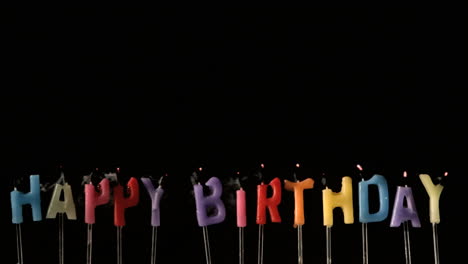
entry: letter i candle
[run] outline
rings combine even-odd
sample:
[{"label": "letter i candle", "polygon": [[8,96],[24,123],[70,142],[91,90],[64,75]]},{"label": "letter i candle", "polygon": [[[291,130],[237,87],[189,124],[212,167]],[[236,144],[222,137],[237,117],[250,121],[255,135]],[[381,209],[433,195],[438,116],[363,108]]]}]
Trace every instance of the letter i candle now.
[{"label": "letter i candle", "polygon": [[[281,218],[277,207],[281,201],[281,183],[278,177],[275,177],[269,184],[265,185],[262,180],[261,185],[257,185],[257,209],[256,222],[259,226],[258,249],[258,263],[261,264],[263,263],[263,255],[264,233],[264,226],[266,223],[266,211],[267,207],[270,214],[271,221],[277,223],[281,223]],[[267,198],[267,189],[269,185],[273,191],[271,198]],[[263,164],[261,164],[261,169],[265,168]],[[262,179],[262,175],[259,171],[260,178]]]},{"label": "letter i candle", "polygon": [[336,193],[327,187],[325,177],[322,178],[322,182],[325,186],[325,189],[322,190],[323,204],[323,220],[326,227],[326,264],[332,264],[331,245],[331,229],[333,225],[333,209],[337,207],[341,208],[343,212],[344,220],[344,224],[350,224],[354,223],[353,205],[352,182],[351,177],[346,176],[342,178],[342,183],[341,192]]},{"label": "letter i candle", "polygon": [[[407,173],[405,170],[403,173],[403,179],[405,182],[405,186],[398,186],[396,192],[390,225],[390,227],[399,227],[403,222],[403,228],[405,251],[405,258],[406,264],[411,264],[411,251],[409,227],[408,221],[411,221],[412,227],[421,227],[420,222],[416,208],[411,187],[406,184],[407,177]],[[407,204],[406,208],[404,205],[405,199]]]},{"label": "letter i candle", "polygon": [[86,264],[92,264],[92,242],[93,234],[92,236],[93,226],[96,223],[95,210],[97,206],[107,204],[110,199],[110,184],[107,178],[102,179],[98,185],[97,190],[91,181],[91,179],[94,175],[93,171],[89,176],[88,180],[84,187],[85,199],[85,222],[87,225],[87,249]]},{"label": "letter i candle", "polygon": [[445,172],[443,177],[437,177],[438,184],[436,185],[433,183],[430,176],[426,174],[420,174],[419,177],[429,197],[429,205],[430,221],[432,224],[433,242],[434,258],[435,264],[439,264],[440,262],[439,258],[438,235],[437,225],[440,223],[440,217],[439,204],[440,196],[442,192],[444,187],[443,182],[449,172]]},{"label": "letter i candle", "polygon": [[[236,191],[236,207],[237,225],[239,232],[239,264],[244,264],[244,228],[245,228],[247,224],[246,213],[246,193],[243,189],[240,183],[240,179],[238,178],[237,178],[239,185],[239,190]],[[239,176],[240,172],[237,172],[238,176]]]},{"label": "letter i candle", "polygon": [[[294,210],[294,227],[297,228],[298,234],[298,263],[301,264],[303,263],[303,244],[302,227],[305,223],[304,212],[304,206],[303,193],[304,189],[312,189],[314,185],[314,181],[310,178],[308,178],[303,181],[299,182],[297,178],[296,172],[293,173],[294,183],[287,180],[284,181],[285,187],[286,190],[294,192],[295,209]],[[300,163],[296,163],[296,168],[300,167]]]},{"label": "letter i candle", "polygon": [[141,182],[142,181],[151,199],[151,215],[152,235],[151,258],[151,264],[156,264],[157,236],[157,229],[160,225],[160,201],[164,193],[162,186],[162,182],[164,178],[167,174],[161,177],[158,184],[158,188],[154,188],[151,178],[141,178]]},{"label": "letter i candle", "polygon": [[[203,186],[198,182],[194,182],[195,184],[193,186],[196,205],[196,213],[198,224],[202,228],[203,232],[205,251],[206,263],[211,264],[211,257],[208,232],[207,226],[210,225],[220,223],[224,221],[226,214],[225,206],[221,199],[222,191],[222,185],[220,180],[216,177],[212,177],[204,184],[210,189],[210,194],[204,196]],[[192,180],[198,181],[198,177],[196,172],[194,172]],[[208,214],[209,210],[213,210],[214,213]],[[199,167],[199,171],[203,170]]]},{"label": "letter i candle", "polygon": [[22,209],[24,205],[28,204],[31,206],[32,212],[33,221],[41,221],[42,219],[41,207],[40,186],[40,179],[39,175],[30,175],[30,192],[24,193],[18,191],[15,186],[13,191],[10,194],[11,205],[12,211],[12,223],[16,225],[17,252],[18,264],[23,264],[23,255],[22,240],[21,225],[23,221],[23,214]]}]

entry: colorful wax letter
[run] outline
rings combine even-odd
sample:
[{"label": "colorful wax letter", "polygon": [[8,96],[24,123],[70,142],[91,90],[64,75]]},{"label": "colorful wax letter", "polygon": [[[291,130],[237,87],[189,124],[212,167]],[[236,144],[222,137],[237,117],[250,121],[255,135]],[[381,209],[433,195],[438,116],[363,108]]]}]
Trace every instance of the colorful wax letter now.
[{"label": "colorful wax letter", "polygon": [[131,177],[127,184],[127,189],[129,193],[129,197],[124,197],[124,190],[122,186],[118,185],[113,188],[114,200],[114,226],[125,226],[125,209],[131,207],[136,206],[139,201],[139,187],[137,179],[133,177]]},{"label": "colorful wax letter", "polygon": [[[196,206],[196,213],[198,224],[201,227],[219,223],[225,220],[226,213],[225,206],[221,199],[222,191],[222,185],[220,181],[217,177],[212,177],[204,184],[210,188],[211,194],[204,196],[203,187],[200,183],[193,186],[194,187],[194,191]],[[214,209],[214,215],[208,215],[208,210]]]},{"label": "colorful wax letter", "polygon": [[[69,220],[77,220],[75,206],[71,188],[67,182],[64,185],[56,183],[53,194],[48,209],[47,213],[46,218],[56,218],[57,213],[65,213]],[[61,202],[60,198],[62,191],[64,194],[64,200]]]},{"label": "colorful wax letter", "polygon": [[[411,187],[398,186],[393,209],[392,216],[390,224],[391,227],[396,227],[400,226],[404,222],[410,220],[413,227],[421,227],[420,222],[416,208]],[[403,205],[406,198],[407,208]]]},{"label": "colorful wax letter", "polygon": [[337,193],[326,187],[322,192],[323,200],[323,217],[324,225],[329,227],[333,226],[333,208],[339,207],[342,209],[344,217],[344,224],[351,224],[354,222],[353,205],[352,182],[351,177],[346,176],[342,178],[342,185],[341,192]]},{"label": "colorful wax letter", "polygon": [[[281,201],[281,184],[280,179],[276,177],[267,185],[263,184],[263,183],[257,186],[257,209],[256,224],[266,224],[266,208],[268,208],[270,215],[271,221],[277,223],[281,222],[281,218],[277,207]],[[267,198],[267,190],[268,186],[272,186],[273,192],[272,197]]]},{"label": "colorful wax letter", "polygon": [[160,201],[164,193],[164,190],[159,186],[155,189],[150,178],[140,178],[143,183],[147,191],[150,196],[152,202],[151,205],[151,225],[155,227],[160,226]]},{"label": "colorful wax letter", "polygon": [[305,221],[304,214],[304,206],[303,193],[304,189],[312,189],[314,185],[314,181],[310,178],[308,178],[303,181],[299,182],[291,182],[287,180],[283,181],[285,182],[285,189],[289,191],[294,191],[295,206],[294,213],[294,227],[297,227],[299,225],[304,225]]},{"label": "colorful wax letter", "polygon": [[109,180],[104,177],[98,185],[100,192],[96,192],[95,187],[92,183],[85,184],[85,223],[90,224],[95,224],[95,208],[100,205],[107,204],[110,199],[110,187]]},{"label": "colorful wax letter", "polygon": [[241,187],[240,189],[236,191],[236,202],[237,222],[237,226],[240,227],[246,227],[247,223],[246,216],[246,193]]},{"label": "colorful wax letter", "polygon": [[[377,222],[385,220],[387,218],[389,210],[388,185],[386,179],[381,175],[376,174],[368,180],[359,182],[358,186],[359,192],[359,219],[361,223]],[[378,187],[379,199],[379,211],[371,214],[369,210],[369,185],[375,185]]]},{"label": "colorful wax letter", "polygon": [[429,175],[425,174],[420,174],[419,176],[421,181],[424,186],[429,197],[430,207],[429,206],[430,212],[430,222],[433,223],[440,223],[439,201],[441,193],[442,193],[443,187],[441,184],[434,185]]},{"label": "colorful wax letter", "polygon": [[40,190],[40,179],[39,175],[30,175],[30,193],[24,193],[20,192],[15,189],[10,193],[12,212],[12,222],[15,224],[19,224],[23,222],[23,218],[22,207],[26,204],[30,204],[32,211],[33,221],[41,221],[42,219],[41,207]]}]

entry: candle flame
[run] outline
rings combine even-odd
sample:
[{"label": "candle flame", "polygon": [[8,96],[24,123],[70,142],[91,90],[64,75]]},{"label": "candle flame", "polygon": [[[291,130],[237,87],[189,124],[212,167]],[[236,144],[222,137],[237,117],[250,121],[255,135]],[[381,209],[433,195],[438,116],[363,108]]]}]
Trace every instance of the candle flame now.
[{"label": "candle flame", "polygon": [[197,169],[201,172],[203,168],[201,167],[200,167]]},{"label": "candle flame", "polygon": [[299,168],[300,166],[300,164],[298,163],[296,163],[296,167]]},{"label": "candle flame", "polygon": [[359,164],[357,164],[356,167],[357,167],[359,171],[363,171],[363,169],[361,165]]},{"label": "candle flame", "polygon": [[260,165],[262,169],[265,167],[263,163]]},{"label": "candle flame", "polygon": [[403,173],[403,177],[407,178],[405,177],[407,177],[407,172],[405,170]]},{"label": "candle flame", "polygon": [[116,169],[117,173],[120,173],[120,167],[117,167]]},{"label": "candle flame", "polygon": [[444,177],[448,176],[448,172],[445,172],[444,175]]}]

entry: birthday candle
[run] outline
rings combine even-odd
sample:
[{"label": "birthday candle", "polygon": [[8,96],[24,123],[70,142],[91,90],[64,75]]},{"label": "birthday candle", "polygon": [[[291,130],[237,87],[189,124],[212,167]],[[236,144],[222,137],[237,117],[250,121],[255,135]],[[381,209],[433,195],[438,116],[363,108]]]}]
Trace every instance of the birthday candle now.
[{"label": "birthday candle", "polygon": [[[50,219],[51,218],[56,218],[57,213],[66,213],[68,220],[76,220],[76,211],[71,189],[70,185],[66,182],[64,185],[56,183],[53,194],[48,209],[47,213],[46,218]],[[63,191],[64,196],[64,200],[62,201],[59,199]]]},{"label": "birthday candle", "polygon": [[[359,219],[361,223],[377,222],[382,221],[387,218],[389,209],[388,186],[386,179],[381,175],[375,174],[371,179],[367,180],[363,180],[358,184],[359,190]],[[379,201],[379,211],[371,214],[369,211],[369,185],[375,185],[378,187]]]},{"label": "birthday candle", "polygon": [[240,189],[236,191],[236,202],[237,222],[237,226],[240,227],[246,227],[247,223],[246,216],[246,193],[241,187]]},{"label": "birthday candle", "polygon": [[94,185],[91,183],[85,185],[85,223],[90,224],[95,224],[95,208],[100,205],[107,204],[110,199],[110,189],[109,180],[105,177],[98,185],[100,192],[96,192]]},{"label": "birthday candle", "polygon": [[150,178],[140,178],[143,183],[147,191],[150,196],[152,202],[151,211],[152,212],[151,219],[151,225],[155,227],[160,226],[160,201],[164,193],[164,191],[161,186],[156,187],[155,189],[152,183]]},{"label": "birthday candle", "polygon": [[429,175],[425,174],[420,174],[419,177],[430,199],[429,201],[430,217],[430,222],[433,223],[440,223],[440,218],[439,203],[440,197],[444,187],[440,184],[434,185]]},{"label": "birthday candle", "polygon": [[285,189],[289,191],[294,191],[295,206],[294,213],[294,227],[297,227],[299,225],[304,225],[305,221],[304,214],[304,208],[303,193],[304,189],[312,189],[314,185],[314,183],[313,179],[309,178],[306,179],[300,182],[293,182],[286,180],[284,181],[285,185]]},{"label": "birthday candle", "polygon": [[[224,204],[221,199],[222,191],[222,186],[220,180],[216,177],[211,177],[206,183],[210,190],[211,194],[207,196],[204,196],[203,191],[203,187],[200,183],[193,185],[196,204],[196,213],[198,224],[202,227],[210,225],[219,223],[224,221],[226,213]],[[216,208],[214,215],[209,216],[207,212],[208,208]]]},{"label": "birthday candle", "polygon": [[322,191],[323,203],[323,220],[325,226],[333,226],[333,208],[339,207],[342,209],[344,217],[344,224],[350,224],[354,223],[353,205],[352,188],[352,181],[351,177],[346,176],[342,178],[342,185],[341,192],[336,193],[327,187]]},{"label": "birthday candle", "polygon": [[[263,183],[257,186],[257,210],[256,223],[262,225],[266,224],[266,208],[268,208],[270,215],[271,221],[277,223],[281,222],[281,218],[278,210],[278,206],[281,201],[281,184],[280,179],[276,177],[267,185],[263,184]],[[271,197],[267,199],[267,189],[269,185],[273,189],[273,193]]]},{"label": "birthday candle", "polygon": [[152,202],[151,205],[151,216],[152,234],[151,257],[151,264],[156,263],[157,241],[157,229],[160,225],[160,201],[164,193],[164,191],[161,186],[161,183],[164,177],[161,177],[158,188],[154,188],[153,184],[150,178],[141,178],[142,181],[147,191],[150,196]]},{"label": "birthday candle", "polygon": [[41,207],[40,188],[40,179],[39,175],[30,175],[30,192],[26,193],[20,192],[15,189],[10,194],[11,203],[12,211],[12,222],[15,224],[19,224],[23,222],[23,216],[22,209],[23,205],[30,204],[32,211],[33,221],[41,221],[42,219]]},{"label": "birthday candle", "polygon": [[[399,227],[403,222],[407,221],[411,221],[412,227],[419,227],[421,226],[414,199],[411,187],[404,186],[398,186],[397,189],[390,225],[392,227]],[[404,206],[404,202],[406,199],[407,207]]]},{"label": "birthday candle", "polygon": [[113,188],[114,198],[114,225],[118,227],[125,226],[125,209],[131,207],[136,206],[139,201],[139,187],[137,179],[133,177],[131,177],[127,184],[127,188],[129,192],[129,197],[124,197],[124,191],[122,186],[118,185]]}]

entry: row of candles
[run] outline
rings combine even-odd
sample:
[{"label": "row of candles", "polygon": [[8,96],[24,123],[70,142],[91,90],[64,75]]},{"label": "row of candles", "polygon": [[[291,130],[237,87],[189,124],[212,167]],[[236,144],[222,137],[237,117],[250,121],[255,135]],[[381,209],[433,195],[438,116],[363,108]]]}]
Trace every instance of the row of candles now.
[{"label": "row of candles", "polygon": [[[96,187],[91,181],[91,174],[84,187],[85,199],[85,208],[84,221],[87,225],[87,264],[92,263],[92,228],[96,221],[95,211],[98,206],[109,203],[112,194],[114,201],[114,224],[117,229],[117,263],[122,264],[122,229],[125,225],[125,209],[138,205],[140,194],[138,179],[132,176],[124,188],[120,183],[111,188],[109,179],[104,177]],[[359,220],[362,226],[363,263],[368,263],[367,223],[384,221],[389,216],[389,200],[388,185],[385,176],[376,174],[367,180],[361,175],[361,180],[358,184]],[[203,183],[198,181],[197,172],[193,172],[193,187],[198,225],[203,229],[206,263],[211,263],[211,256],[207,226],[223,222],[227,214],[222,198],[223,189],[221,181],[216,177],[211,177],[204,184],[211,191],[205,194]],[[334,192],[323,182],[326,188],[322,190],[323,210],[323,223],[326,229],[327,251],[327,263],[331,263],[331,229],[334,223],[333,210],[341,207],[345,225],[354,223],[352,177],[346,176],[342,178],[340,192]],[[267,183],[262,182],[257,187],[257,199],[256,222],[259,226],[258,247],[258,263],[263,263],[264,226],[267,222],[267,209],[272,222],[282,222],[277,206],[281,203],[282,187],[281,180],[277,177]],[[413,228],[421,226],[411,186],[397,186],[390,223],[391,227],[403,227],[406,263],[411,263],[411,254],[409,234],[409,222]],[[30,175],[30,190],[27,194],[14,189],[11,193],[12,223],[16,225],[18,263],[23,264],[23,252],[21,240],[21,225],[23,221],[23,205],[30,204],[33,221],[42,221],[41,195],[39,175]],[[66,181],[63,173],[55,185],[51,200],[48,207],[46,218],[59,218],[59,263],[64,264],[63,243],[63,224],[65,214],[68,220],[77,220],[76,210],[71,187]],[[302,239],[302,227],[305,223],[303,194],[305,190],[314,188],[314,180],[309,178],[299,181],[294,174],[295,181],[284,180],[284,189],[294,193],[294,225],[298,233],[298,263],[303,263]],[[437,177],[436,185],[428,174],[420,174],[419,177],[429,197],[429,220],[433,227],[434,261],[439,264],[439,256],[437,226],[440,222],[439,202],[443,187],[443,177]],[[158,186],[154,186],[152,178],[142,177],[141,180],[151,200],[151,215],[152,237],[151,264],[156,263],[156,251],[157,229],[160,225],[160,203],[164,193],[161,183],[164,177],[160,178]],[[244,229],[247,225],[246,202],[246,191],[240,186],[236,193],[236,218],[239,231],[239,263],[244,263]],[[378,191],[379,203],[378,211],[371,213],[369,207],[369,189],[370,185],[375,185]],[[268,197],[268,188],[272,189],[272,195]],[[356,166],[362,173],[362,166]],[[404,179],[408,175],[404,172]]]}]

